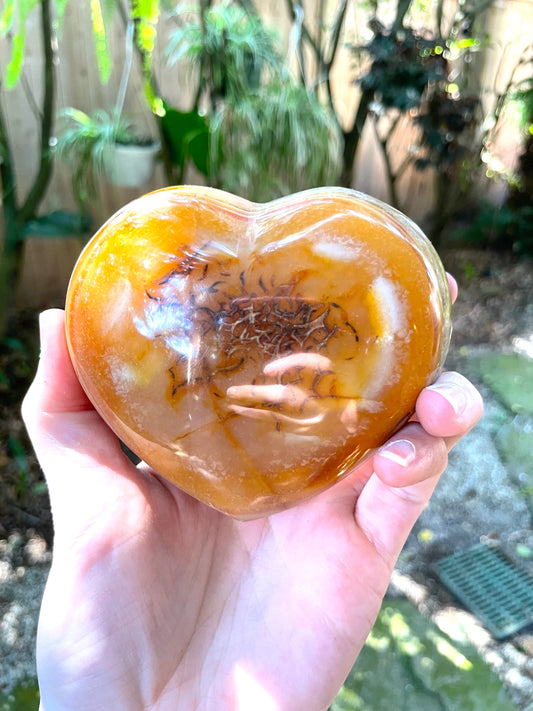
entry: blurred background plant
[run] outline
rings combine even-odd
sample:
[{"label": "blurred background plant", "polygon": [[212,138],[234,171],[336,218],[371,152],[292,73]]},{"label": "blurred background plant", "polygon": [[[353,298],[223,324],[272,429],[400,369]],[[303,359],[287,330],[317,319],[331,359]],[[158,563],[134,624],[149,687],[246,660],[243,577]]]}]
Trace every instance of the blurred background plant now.
[{"label": "blurred background plant", "polygon": [[[506,186],[505,199],[501,202],[488,201],[482,198],[477,204],[468,222],[457,230],[454,236],[456,242],[489,247],[500,250],[510,250],[518,254],[533,254],[533,231],[531,227],[533,219],[533,45],[528,45],[516,65],[503,92],[499,95],[489,128],[483,136],[483,146],[480,154],[481,164],[487,166],[487,174],[491,180],[501,182]],[[521,149],[514,170],[499,169],[491,164],[494,139],[503,116],[510,117],[519,130],[521,141]]]},{"label": "blurred background plant", "polygon": [[[250,5],[245,9],[227,0],[219,5],[200,7],[200,16],[191,14],[190,8],[177,12],[178,29],[171,35],[167,48],[167,60],[171,66],[183,58],[195,76],[196,91],[192,111],[197,113],[203,105],[209,139],[205,147],[209,154],[206,174],[211,184],[257,201],[266,201],[298,190],[336,182],[339,169],[339,138],[336,125],[327,108],[321,105],[316,96],[295,80],[288,66],[296,46],[292,39],[286,57],[282,57],[279,38],[265,27],[257,11]],[[298,32],[298,26],[293,26],[291,37]]]},{"label": "blurred background plant", "polygon": [[105,172],[109,153],[115,144],[137,144],[140,139],[132,130],[132,122],[122,116],[110,114],[103,110],[95,110],[91,116],[75,108],[65,108],[61,116],[68,126],[60,135],[55,151],[57,158],[64,160],[68,163],[72,176],[72,185],[74,196],[82,211],[86,209],[88,203],[98,195],[99,189],[98,184]]},{"label": "blurred background plant", "polygon": [[[329,30],[319,33],[303,24],[299,54],[315,56],[316,90],[322,83],[326,86],[330,105],[342,129],[343,153],[342,185],[350,186],[357,180],[356,161],[366,124],[371,123],[384,164],[388,193],[386,197],[395,207],[407,210],[400,195],[399,184],[409,168],[429,172],[434,185],[434,203],[425,227],[434,243],[439,246],[442,235],[456,214],[457,206],[469,200],[483,169],[481,157],[489,134],[494,135],[513,83],[500,96],[494,87],[489,91],[479,82],[479,68],[473,60],[491,45],[482,21],[493,0],[464,1],[446,5],[443,1],[427,2],[400,1],[394,4],[386,22],[378,17],[385,4],[377,1],[367,3],[370,16],[361,40],[348,43],[351,55],[352,84],[359,92],[348,121],[341,116],[333,91],[332,73],[340,46],[339,39],[349,3],[341,0],[328,19],[325,2],[319,5],[322,14],[316,24]],[[299,4],[287,0],[292,17],[296,17]],[[303,81],[307,79],[300,63]]]}]

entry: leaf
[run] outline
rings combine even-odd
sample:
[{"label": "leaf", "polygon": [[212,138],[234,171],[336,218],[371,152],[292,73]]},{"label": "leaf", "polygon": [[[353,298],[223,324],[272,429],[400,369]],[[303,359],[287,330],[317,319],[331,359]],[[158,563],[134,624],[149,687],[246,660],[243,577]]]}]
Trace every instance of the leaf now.
[{"label": "leaf", "polygon": [[1,16],[0,17],[0,34],[5,36],[12,26],[14,14],[14,0],[6,0],[5,6]]},{"label": "leaf", "polygon": [[18,25],[12,39],[12,53],[5,72],[5,83],[7,89],[12,89],[17,83],[20,77],[24,61],[24,56],[26,32],[26,22],[30,13],[38,4],[38,0],[20,0],[15,4],[12,0],[8,0],[0,21],[0,25],[3,34],[12,30],[14,22],[14,8],[18,7]]},{"label": "leaf", "polygon": [[165,115],[161,118],[163,130],[167,136],[170,147],[170,157],[173,164],[183,167],[189,157],[193,161],[196,167],[202,174],[207,176],[209,172],[209,126],[206,118],[194,111],[188,112],[181,112],[171,107],[166,106]]},{"label": "leaf", "polygon": [[154,49],[157,33],[156,26],[159,20],[160,11],[159,0],[134,0],[132,8],[132,15],[133,19],[138,21],[137,29],[136,33],[137,43],[144,55],[147,70],[151,66],[151,57]]},{"label": "leaf", "polygon": [[2,339],[1,343],[9,348],[10,350],[18,352],[25,356],[29,355],[27,349],[23,342],[20,339],[12,337],[7,337]]},{"label": "leaf", "polygon": [[109,80],[112,67],[112,62],[108,47],[102,7],[100,0],[90,0],[92,24],[96,55],[101,81],[105,84]]},{"label": "leaf", "polygon": [[25,30],[23,29],[18,32],[13,38],[12,45],[12,54],[11,59],[7,66],[5,80],[7,89],[12,89],[18,81],[23,65],[25,41]]},{"label": "leaf", "polygon": [[62,110],[61,115],[67,118],[69,118],[81,125],[89,126],[93,124],[93,120],[91,117],[81,110],[70,107],[68,107]]},{"label": "leaf", "polygon": [[33,219],[24,226],[23,233],[24,238],[31,236],[38,236],[44,238],[71,237],[73,236],[86,235],[90,228],[91,224],[91,220],[86,216],[75,213],[69,213],[61,211],[55,211]]}]

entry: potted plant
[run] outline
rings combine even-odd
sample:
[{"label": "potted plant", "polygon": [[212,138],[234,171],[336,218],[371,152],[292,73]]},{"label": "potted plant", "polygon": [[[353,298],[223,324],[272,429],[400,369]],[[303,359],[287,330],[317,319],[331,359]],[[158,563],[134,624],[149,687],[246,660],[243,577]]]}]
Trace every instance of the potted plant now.
[{"label": "potted plant", "polygon": [[106,175],[112,184],[124,187],[141,187],[151,180],[157,155],[160,149],[160,143],[149,137],[129,134],[116,140],[104,158]]},{"label": "potted plant", "polygon": [[78,109],[68,108],[61,113],[68,123],[68,128],[62,132],[58,138],[56,149],[57,155],[69,164],[71,169],[74,195],[81,206],[85,207],[88,201],[98,195],[98,179],[104,176],[115,185],[129,187],[140,187],[150,180],[159,148],[159,143],[151,138],[140,135],[136,132],[131,121],[115,111],[111,113],[98,109],[90,115]]}]

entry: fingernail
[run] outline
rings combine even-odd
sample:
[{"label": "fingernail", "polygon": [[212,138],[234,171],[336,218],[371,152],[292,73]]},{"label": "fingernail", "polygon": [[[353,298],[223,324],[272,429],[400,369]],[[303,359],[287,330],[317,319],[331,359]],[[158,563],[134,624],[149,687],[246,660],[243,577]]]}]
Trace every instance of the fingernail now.
[{"label": "fingernail", "polygon": [[463,414],[468,404],[466,395],[463,389],[453,384],[447,383],[435,383],[434,385],[430,385],[427,389],[437,392],[445,398],[451,406],[458,417]]},{"label": "fingernail", "polygon": [[406,467],[412,463],[416,456],[416,450],[414,444],[409,440],[401,439],[403,440],[396,440],[380,449],[379,454],[404,467]]}]

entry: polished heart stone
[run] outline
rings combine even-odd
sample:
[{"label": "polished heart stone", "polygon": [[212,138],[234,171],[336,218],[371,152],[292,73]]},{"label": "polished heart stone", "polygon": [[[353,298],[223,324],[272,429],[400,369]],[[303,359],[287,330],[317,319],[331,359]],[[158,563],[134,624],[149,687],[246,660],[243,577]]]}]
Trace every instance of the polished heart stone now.
[{"label": "polished heart stone", "polygon": [[204,503],[239,518],[253,518],[279,511],[334,484],[412,415],[419,391],[434,379],[445,357],[450,337],[450,297],[443,268],[430,243],[410,220],[388,206],[351,190],[322,187],[260,205],[205,187],[179,187],[156,191],[129,204],[110,219],[86,246],[73,272],[67,297],[67,339],[76,373],[97,410],[122,441],[157,472]]}]

